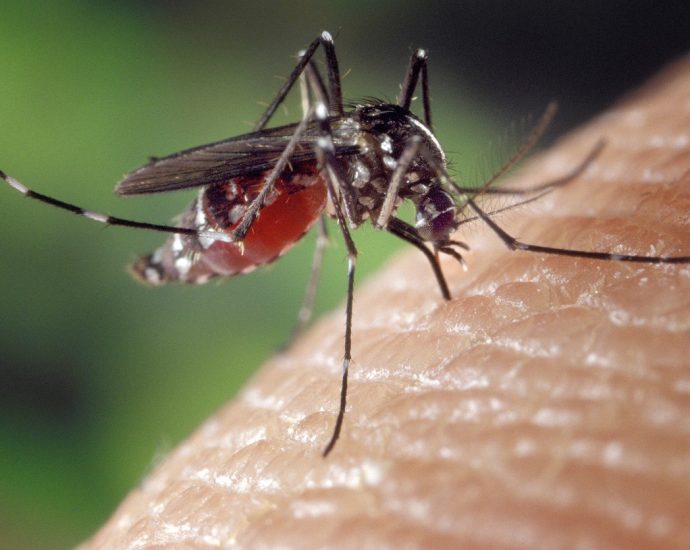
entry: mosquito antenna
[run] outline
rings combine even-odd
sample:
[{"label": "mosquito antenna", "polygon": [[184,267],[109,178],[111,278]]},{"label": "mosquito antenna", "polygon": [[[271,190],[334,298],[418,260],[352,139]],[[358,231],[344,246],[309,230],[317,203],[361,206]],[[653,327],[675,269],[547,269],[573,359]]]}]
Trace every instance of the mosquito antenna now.
[{"label": "mosquito antenna", "polygon": [[[553,120],[557,110],[557,105],[555,101],[551,101],[548,105],[545,111],[540,118],[537,124],[515,152],[507,162],[475,191],[475,197],[481,194],[509,171],[526,156],[539,140]],[[450,179],[451,183],[456,190],[461,193],[467,192]]]},{"label": "mosquito antenna", "polygon": [[[553,192],[554,188],[549,188],[534,196],[500,208],[486,212],[487,215],[492,217],[507,211],[512,210],[539,200],[545,196]],[[458,227],[465,224],[482,219],[477,215],[468,217],[458,221]]]}]

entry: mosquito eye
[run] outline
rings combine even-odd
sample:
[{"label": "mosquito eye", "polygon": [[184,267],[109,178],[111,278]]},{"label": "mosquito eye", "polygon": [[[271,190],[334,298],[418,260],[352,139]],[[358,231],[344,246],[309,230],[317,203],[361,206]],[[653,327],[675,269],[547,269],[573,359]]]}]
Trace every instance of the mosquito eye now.
[{"label": "mosquito eye", "polygon": [[446,191],[439,187],[432,187],[421,199],[417,204],[416,221],[416,227],[421,237],[428,241],[439,241],[447,239],[457,226],[456,216],[457,210],[453,197]]}]

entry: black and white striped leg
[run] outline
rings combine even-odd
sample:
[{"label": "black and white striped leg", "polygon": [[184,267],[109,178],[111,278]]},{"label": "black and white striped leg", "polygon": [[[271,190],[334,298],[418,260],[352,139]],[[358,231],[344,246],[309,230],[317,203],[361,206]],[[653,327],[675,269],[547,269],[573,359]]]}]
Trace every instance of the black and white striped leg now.
[{"label": "black and white striped leg", "polygon": [[[306,66],[299,79],[300,85],[300,93],[303,115],[304,117],[311,106],[318,102],[324,103],[327,106],[330,102],[330,94],[324,83],[324,81],[316,65],[312,59]],[[303,56],[304,51],[298,53]]]},{"label": "black and white striped leg", "polygon": [[233,241],[240,242],[243,240],[264,204],[268,196],[272,190],[278,177],[284,172],[288,165],[289,161],[312,118],[312,109],[310,109],[297,126],[294,132],[285,148],[282,152],[278,160],[265,180],[260,192],[248,207],[241,221],[238,225],[232,232],[231,237]]},{"label": "black and white striped leg", "polygon": [[655,256],[620,254],[606,252],[579,250],[545,246],[522,242],[512,236],[503,229],[471,199],[467,203],[503,242],[511,250],[520,250],[528,252],[601,260],[656,264],[673,264],[690,263],[690,256]]},{"label": "black and white striped leg", "polygon": [[324,162],[320,164],[325,171],[330,173],[330,181],[332,185],[329,191],[333,204],[338,203],[344,217],[347,221],[349,227],[356,227],[359,221],[356,212],[356,204],[351,183],[342,164],[335,154],[335,148],[332,137],[332,130],[325,105],[318,101],[315,107],[315,118],[319,125],[321,135],[316,145],[317,157],[323,158]]},{"label": "black and white striped leg", "polygon": [[[320,36],[313,40],[309,47],[300,54],[300,60],[284,84],[255,127],[257,131],[263,129],[296,82],[301,76],[307,83],[301,86],[302,106],[305,111],[304,116],[277,162],[266,179],[260,192],[248,207],[242,220],[232,233],[233,240],[241,242],[251,227],[280,174],[284,171],[303,134],[312,118],[310,113],[314,110],[310,107],[314,95],[322,106],[328,104],[328,114],[333,115],[343,115],[342,95],[339,70],[332,37],[325,30]],[[313,55],[320,44],[323,48],[326,61],[328,77],[328,89],[325,88],[322,78],[312,61]]]},{"label": "black and white striped leg", "polygon": [[390,179],[384,200],[375,225],[378,229],[382,229],[386,227],[396,207],[400,187],[404,179],[413,160],[417,157],[421,142],[420,136],[415,135],[409,140],[400,156],[396,161],[396,166]]},{"label": "black and white striped leg", "polygon": [[87,218],[93,221],[107,225],[118,226],[175,234],[193,235],[204,238],[229,242],[231,240],[229,236],[223,233],[214,231],[198,231],[192,228],[178,227],[167,225],[136,221],[117,217],[93,211],[52,197],[32,190],[14,178],[0,171],[0,179],[4,180],[8,185],[26,197],[33,199]]},{"label": "black and white striped leg", "polygon": [[254,127],[255,132],[261,130],[266,126],[277,109],[284,100],[305,68],[309,64],[319,45],[323,48],[326,61],[328,80],[328,107],[331,115],[343,115],[342,95],[339,69],[332,36],[325,30],[320,36],[314,39],[301,55],[299,61],[286,81]]},{"label": "black and white striped leg", "polygon": [[326,218],[323,215],[319,220],[311,270],[303,301],[298,314],[298,321],[289,340],[293,339],[302,332],[311,319],[313,312],[318,284],[322,268],[325,249],[329,243],[329,239],[326,222]]},{"label": "black and white striped leg", "polygon": [[[311,319],[313,313],[317,289],[323,263],[325,249],[329,242],[326,217],[322,215],[319,219],[317,227],[317,233],[310,274],[301,306],[298,313],[298,319],[288,339],[280,349],[284,349],[304,330]],[[300,92],[303,114],[305,118],[309,116],[315,101],[327,104],[328,100],[328,94],[320,74],[314,63],[310,60],[300,77]],[[301,51],[298,55],[303,56],[305,52]]]},{"label": "black and white striped leg", "polygon": [[401,89],[398,105],[409,111],[418,81],[421,72],[422,88],[422,95],[425,123],[428,129],[433,132],[430,102],[428,78],[428,59],[427,52],[422,49],[418,49],[411,57]]},{"label": "black and white striped leg", "polygon": [[316,154],[327,184],[329,194],[339,227],[345,243],[348,256],[348,265],[346,307],[345,332],[340,399],[338,413],[332,435],[323,452],[324,458],[332,451],[340,435],[346,409],[349,366],[351,361],[353,306],[353,296],[357,254],[357,250],[349,230],[349,225],[353,221],[341,207],[341,197],[346,200],[342,201],[347,204],[346,195],[349,189],[347,180],[343,177],[341,164],[335,153],[327,111],[323,103],[318,103],[315,107],[315,115],[321,131],[321,136],[317,143]]},{"label": "black and white striped leg", "polygon": [[418,234],[414,227],[397,218],[393,217],[389,221],[386,229],[394,235],[418,248],[425,256],[429,262],[436,278],[443,298],[448,301],[452,298],[444,275],[437,257],[428,247],[425,242]]}]

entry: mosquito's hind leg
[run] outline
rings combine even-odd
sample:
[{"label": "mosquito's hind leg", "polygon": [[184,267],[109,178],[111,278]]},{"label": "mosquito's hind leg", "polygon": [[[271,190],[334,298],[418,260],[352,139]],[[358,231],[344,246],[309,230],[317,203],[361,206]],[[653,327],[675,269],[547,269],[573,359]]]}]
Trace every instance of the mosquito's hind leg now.
[{"label": "mosquito's hind leg", "polygon": [[299,123],[282,153],[266,178],[260,191],[257,196],[247,208],[241,220],[235,229],[231,233],[231,239],[235,242],[242,242],[259,213],[276,182],[278,178],[287,168],[291,157],[298,145],[311,119],[311,108],[310,111]]},{"label": "mosquito's hind leg", "polygon": [[315,299],[322,268],[325,249],[330,242],[327,230],[325,217],[323,216],[319,219],[310,275],[301,306],[298,313],[298,318],[289,337],[279,348],[280,351],[285,350],[305,329],[312,317],[315,303]]},{"label": "mosquito's hind leg", "polygon": [[118,226],[168,233],[198,236],[216,240],[229,241],[229,237],[223,233],[212,231],[198,231],[194,228],[180,227],[136,221],[112,216],[87,209],[32,190],[14,178],[0,171],[0,179],[4,180],[8,185],[26,197],[30,198],[89,219],[93,221],[107,225]]},{"label": "mosquito's hind leg", "polygon": [[[332,37],[326,30],[320,36],[314,39],[307,49],[302,52],[298,63],[255,127],[255,132],[263,129],[299,78],[306,74],[306,85],[302,86],[302,104],[305,111],[302,120],[266,179],[260,192],[249,206],[242,220],[231,234],[234,241],[242,242],[272,189],[277,179],[289,164],[290,157],[295,150],[312,117],[311,96],[315,94],[318,100],[328,106],[328,114],[343,115],[342,95],[339,70]],[[326,89],[318,71],[313,65],[312,57],[320,44],[324,50],[328,76],[328,89]]]},{"label": "mosquito's hind leg", "polygon": [[428,79],[428,57],[426,51],[422,49],[418,49],[411,57],[406,72],[404,80],[401,86],[401,92],[398,101],[398,105],[409,111],[416,87],[421,73],[422,87],[422,98],[423,104],[425,125],[433,132]]},{"label": "mosquito's hind leg", "polygon": [[332,36],[325,30],[320,36],[314,39],[301,55],[299,61],[286,81],[254,127],[255,132],[261,130],[266,126],[277,109],[285,99],[297,80],[310,62],[316,50],[320,45],[323,49],[326,61],[328,78],[328,109],[331,115],[343,115],[343,109],[342,95],[339,69]]}]

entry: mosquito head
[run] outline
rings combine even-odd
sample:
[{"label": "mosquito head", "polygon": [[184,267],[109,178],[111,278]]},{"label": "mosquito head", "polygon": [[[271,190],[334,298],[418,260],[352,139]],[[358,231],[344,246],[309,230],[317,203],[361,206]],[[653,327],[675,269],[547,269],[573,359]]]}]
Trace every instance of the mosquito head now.
[{"label": "mosquito head", "polygon": [[443,242],[448,240],[457,227],[457,208],[454,197],[439,185],[432,185],[425,194],[416,201],[416,222],[415,226],[419,234],[424,240],[432,242]]}]

